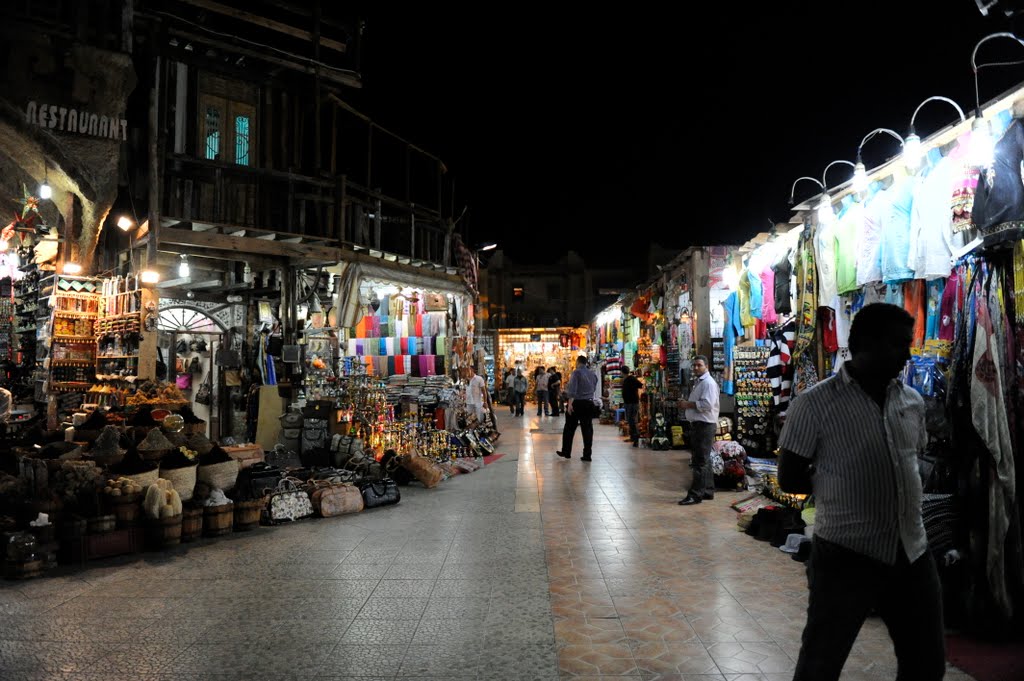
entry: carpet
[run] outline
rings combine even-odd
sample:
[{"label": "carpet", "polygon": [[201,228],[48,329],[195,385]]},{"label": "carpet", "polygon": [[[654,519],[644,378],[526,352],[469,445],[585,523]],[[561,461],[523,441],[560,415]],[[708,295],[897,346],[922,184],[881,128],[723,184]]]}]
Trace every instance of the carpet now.
[{"label": "carpet", "polygon": [[1024,678],[1024,643],[1017,641],[994,642],[977,640],[958,634],[949,634],[946,639],[948,661],[973,677],[978,681],[1019,681]]},{"label": "carpet", "polygon": [[735,510],[741,513],[749,511],[753,511],[771,505],[776,505],[778,503],[760,494],[753,494],[730,505]]},{"label": "carpet", "polygon": [[[505,455],[502,453],[496,453],[483,457],[483,462],[485,466],[491,464],[495,462],[499,459]],[[460,475],[467,473],[457,468],[453,468],[452,473],[454,475]]]}]

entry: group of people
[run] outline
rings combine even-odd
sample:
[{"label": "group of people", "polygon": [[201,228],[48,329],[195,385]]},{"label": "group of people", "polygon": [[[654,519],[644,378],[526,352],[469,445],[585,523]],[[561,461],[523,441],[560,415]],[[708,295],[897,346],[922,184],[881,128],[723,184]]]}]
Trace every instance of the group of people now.
[{"label": "group of people", "polygon": [[[535,396],[537,404],[537,416],[557,416],[561,415],[562,383],[562,373],[554,366],[547,368],[540,366],[534,370],[533,376]],[[510,413],[514,416],[523,416],[525,408],[525,399],[531,383],[521,368],[510,368],[505,373],[503,382],[510,409]]]}]

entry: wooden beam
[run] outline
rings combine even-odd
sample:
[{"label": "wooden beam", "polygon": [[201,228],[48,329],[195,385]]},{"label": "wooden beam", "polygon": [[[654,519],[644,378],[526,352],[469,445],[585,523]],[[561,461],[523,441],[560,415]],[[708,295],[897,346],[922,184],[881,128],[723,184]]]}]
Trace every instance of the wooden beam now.
[{"label": "wooden beam", "polygon": [[244,260],[243,254],[252,253],[257,255],[274,256],[307,261],[335,263],[341,260],[341,249],[333,247],[234,237],[225,235],[169,228],[161,230],[160,244],[193,246],[233,252],[237,254],[236,260]]},{"label": "wooden beam", "polygon": [[[185,3],[240,20],[301,39],[312,41],[313,37],[310,32],[264,17],[256,15],[246,11],[233,8],[211,0],[181,0]],[[341,53],[347,53],[347,46],[342,42],[328,38],[320,37],[320,45]]]}]

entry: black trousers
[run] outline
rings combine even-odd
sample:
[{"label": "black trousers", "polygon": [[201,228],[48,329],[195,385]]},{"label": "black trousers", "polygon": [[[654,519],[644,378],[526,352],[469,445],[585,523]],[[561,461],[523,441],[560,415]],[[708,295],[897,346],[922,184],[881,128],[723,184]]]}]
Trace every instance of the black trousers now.
[{"label": "black trousers", "polygon": [[861,627],[873,607],[879,612],[893,641],[898,662],[897,681],[937,681],[943,678],[945,671],[944,633],[940,586],[934,559],[928,551],[911,564],[901,546],[896,565],[890,566],[815,536],[807,568],[810,596],[806,623],[794,681],[832,681],[838,679]]},{"label": "black trousers", "polygon": [[566,412],[562,438],[562,452],[567,455],[571,454],[574,437],[577,426],[581,429],[583,440],[583,457],[588,458],[592,456],[593,432],[592,420],[597,409],[591,400],[573,400],[572,405],[572,410]]},{"label": "black trousers", "polygon": [[552,416],[556,416],[560,415],[560,389],[550,390],[549,388],[549,398]]},{"label": "black trousers", "polygon": [[701,498],[705,495],[713,495],[715,491],[714,480],[709,459],[709,454],[713,446],[716,429],[716,424],[698,421],[691,421],[690,425],[691,443],[691,458],[690,463],[693,474],[693,478],[689,492],[693,496]]}]

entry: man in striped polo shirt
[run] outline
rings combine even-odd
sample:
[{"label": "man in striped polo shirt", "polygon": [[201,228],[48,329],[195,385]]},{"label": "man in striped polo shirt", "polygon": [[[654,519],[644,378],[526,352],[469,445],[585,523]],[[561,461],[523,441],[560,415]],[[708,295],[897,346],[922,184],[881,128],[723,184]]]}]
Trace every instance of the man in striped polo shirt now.
[{"label": "man in striped polo shirt", "polygon": [[861,626],[873,608],[881,615],[893,640],[898,661],[898,680],[941,680],[945,670],[944,637],[940,588],[935,563],[927,547],[921,508],[922,490],[916,457],[927,442],[924,402],[919,394],[896,379],[908,361],[915,320],[899,306],[872,303],[855,316],[848,341],[852,357],[836,375],[798,396],[789,408],[780,438],[779,482],[783,490],[793,493],[813,493],[817,510],[812,549],[808,564],[809,604],[794,681],[828,681],[838,679]]}]

